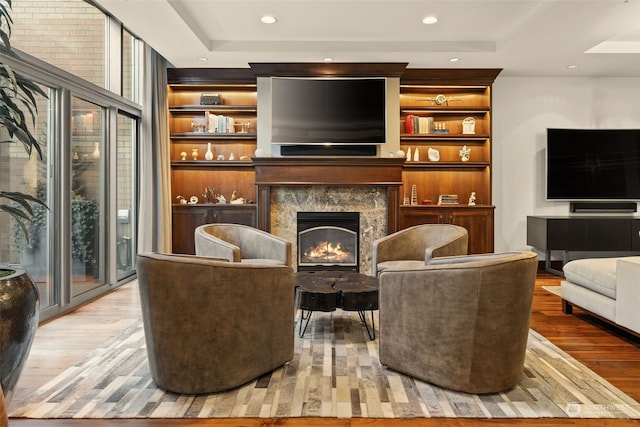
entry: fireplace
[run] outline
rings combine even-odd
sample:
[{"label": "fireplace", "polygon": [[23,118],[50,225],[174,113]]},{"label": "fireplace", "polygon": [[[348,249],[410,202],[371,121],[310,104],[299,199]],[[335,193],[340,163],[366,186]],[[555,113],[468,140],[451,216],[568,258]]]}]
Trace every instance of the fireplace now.
[{"label": "fireplace", "polygon": [[324,211],[336,212],[343,211],[360,212],[359,256],[358,267],[360,271],[371,271],[371,248],[374,240],[398,230],[398,221],[401,202],[399,189],[402,184],[402,173],[405,159],[396,157],[373,157],[369,158],[349,157],[256,157],[252,158],[255,167],[257,210],[257,228],[270,232],[292,242],[292,265],[297,267],[298,261],[297,212]]},{"label": "fireplace", "polygon": [[298,271],[322,271],[329,270],[352,271],[359,272],[359,212],[297,212],[297,264]]}]

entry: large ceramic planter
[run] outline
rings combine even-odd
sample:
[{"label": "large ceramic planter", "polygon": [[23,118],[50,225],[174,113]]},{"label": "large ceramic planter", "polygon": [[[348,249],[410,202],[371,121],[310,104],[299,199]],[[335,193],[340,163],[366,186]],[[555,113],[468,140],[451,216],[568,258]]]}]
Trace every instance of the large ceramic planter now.
[{"label": "large ceramic planter", "polygon": [[8,425],[8,418],[6,408],[3,397],[3,395],[1,387],[0,388],[0,427],[7,427]]},{"label": "large ceramic planter", "polygon": [[35,284],[27,272],[21,269],[0,267],[0,270],[13,270],[12,274],[0,278],[0,382],[4,395],[5,404],[8,406],[10,402],[19,377],[29,354],[38,324],[39,314],[39,293]]}]

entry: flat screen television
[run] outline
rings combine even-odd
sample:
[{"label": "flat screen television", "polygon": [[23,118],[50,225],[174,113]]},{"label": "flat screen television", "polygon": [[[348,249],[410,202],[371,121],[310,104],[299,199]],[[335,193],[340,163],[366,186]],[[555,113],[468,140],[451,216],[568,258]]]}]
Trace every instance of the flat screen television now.
[{"label": "flat screen television", "polygon": [[546,194],[548,200],[585,201],[640,201],[640,129],[547,129],[546,169]]},{"label": "flat screen television", "polygon": [[386,78],[300,78],[272,77],[271,82],[271,143],[276,144],[338,144],[351,145],[364,144],[377,145],[386,143]]}]

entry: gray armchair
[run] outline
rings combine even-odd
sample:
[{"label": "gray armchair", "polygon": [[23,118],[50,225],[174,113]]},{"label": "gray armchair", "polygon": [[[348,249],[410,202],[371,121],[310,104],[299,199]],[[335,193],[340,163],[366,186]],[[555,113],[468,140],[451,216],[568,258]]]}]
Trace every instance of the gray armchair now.
[{"label": "gray armchair", "polygon": [[218,223],[201,225],[195,229],[195,249],[196,255],[226,259],[232,262],[236,262],[260,264],[271,264],[292,266],[292,243],[281,238],[250,226],[234,224]]},{"label": "gray armchair", "polygon": [[239,386],[275,369],[293,358],[294,346],[294,283],[293,270],[286,266],[241,264],[203,257],[184,255],[147,253],[138,255],[137,264],[141,305],[151,376],[159,387],[176,393],[195,394],[219,392]]},{"label": "gray armchair", "polygon": [[445,224],[423,224],[404,229],[374,241],[372,249],[372,276],[378,276],[383,270],[400,268],[404,269],[418,267],[426,264],[433,257],[464,255],[468,254],[468,233],[466,229],[460,226]]},{"label": "gray armchair", "polygon": [[379,361],[387,367],[445,388],[471,393],[495,393],[513,388],[522,378],[529,328],[530,315],[537,268],[537,254],[530,252],[509,253],[434,258],[427,265],[408,270],[389,269],[382,272],[379,279]]}]

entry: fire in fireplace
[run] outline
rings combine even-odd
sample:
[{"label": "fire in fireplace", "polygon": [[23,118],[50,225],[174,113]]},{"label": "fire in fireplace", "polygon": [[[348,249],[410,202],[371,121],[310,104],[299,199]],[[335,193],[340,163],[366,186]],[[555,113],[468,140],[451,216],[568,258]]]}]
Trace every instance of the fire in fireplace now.
[{"label": "fire in fireplace", "polygon": [[297,216],[298,252],[298,271],[319,271],[328,270],[359,271],[359,212],[298,212]]}]

